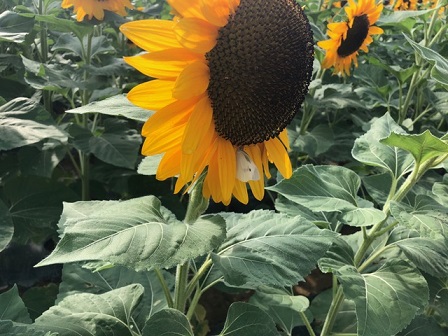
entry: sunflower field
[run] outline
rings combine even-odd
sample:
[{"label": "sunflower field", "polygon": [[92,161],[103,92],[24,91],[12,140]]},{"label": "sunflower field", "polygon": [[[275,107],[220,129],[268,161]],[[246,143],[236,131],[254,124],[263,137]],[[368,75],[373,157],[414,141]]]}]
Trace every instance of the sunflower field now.
[{"label": "sunflower field", "polygon": [[0,336],[207,336],[272,336],[279,335],[318,336],[448,336],[448,0],[1,0],[0,5]]}]

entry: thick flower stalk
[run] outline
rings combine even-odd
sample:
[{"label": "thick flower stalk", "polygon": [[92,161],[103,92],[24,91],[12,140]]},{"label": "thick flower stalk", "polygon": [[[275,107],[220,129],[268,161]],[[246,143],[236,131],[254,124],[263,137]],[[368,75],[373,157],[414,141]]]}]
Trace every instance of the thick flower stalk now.
[{"label": "thick flower stalk", "polygon": [[176,15],[173,20],[146,20],[130,22],[121,26],[121,31],[147,53],[125,58],[126,62],[148,76],[155,79],[139,85],[129,92],[128,99],[137,106],[157,111],[144,125],[142,133],[146,138],[142,150],[143,155],[165,154],[159,165],[156,177],[161,180],[178,175],[175,192],[196,181],[202,173],[206,172],[203,191],[205,197],[212,197],[214,201],[228,204],[233,196],[243,203],[248,203],[247,182],[257,200],[264,197],[264,176],[270,177],[268,162],[273,162],[283,176],[288,179],[293,172],[288,154],[289,143],[285,129],[299,109],[308,90],[312,72],[313,54],[313,43],[311,30],[307,19],[300,6],[293,0],[168,0]]},{"label": "thick flower stalk", "polygon": [[330,39],[318,42],[318,46],[325,50],[326,54],[322,64],[322,68],[329,68],[334,67],[334,74],[350,75],[350,70],[352,63],[357,67],[358,63],[357,58],[359,50],[367,53],[369,44],[373,43],[372,35],[383,34],[383,29],[373,25],[379,18],[383,9],[383,4],[375,4],[375,0],[360,0],[357,3],[352,0],[348,0],[348,4],[344,7],[347,17],[347,22],[329,23],[327,33]]}]

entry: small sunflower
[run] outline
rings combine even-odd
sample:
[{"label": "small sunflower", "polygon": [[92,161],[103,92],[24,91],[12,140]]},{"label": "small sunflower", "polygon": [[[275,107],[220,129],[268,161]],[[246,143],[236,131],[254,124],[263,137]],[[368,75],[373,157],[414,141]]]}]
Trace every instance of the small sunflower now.
[{"label": "small sunflower", "polygon": [[293,0],[167,0],[176,16],[173,20],[146,20],[129,22],[121,26],[121,30],[126,36],[147,53],[125,58],[126,62],[143,73],[155,79],[137,86],[128,93],[128,99],[137,105],[157,112],[143,125],[142,134],[146,138],[142,150],[143,155],[164,154],[159,166],[156,177],[161,180],[178,175],[175,192],[179,191],[189,183],[194,183],[203,172],[207,172],[204,182],[203,193],[205,197],[212,197],[214,201],[228,204],[233,196],[243,203],[248,203],[247,182],[250,186],[255,197],[260,200],[264,195],[264,176],[270,177],[268,162],[273,162],[283,176],[288,179],[293,172],[288,154],[289,144],[285,128],[299,109],[308,90],[312,72],[313,54],[313,40],[309,23],[300,6]]},{"label": "small sunflower", "polygon": [[77,17],[77,21],[82,21],[86,15],[89,21],[94,17],[99,20],[103,20],[105,10],[109,11],[114,12],[122,16],[126,16],[126,8],[132,9],[133,7],[129,0],[63,0],[61,6],[63,8],[69,8],[73,6]]},{"label": "small sunflower", "polygon": [[375,4],[375,0],[361,0],[357,3],[352,0],[348,0],[349,5],[344,7],[346,13],[348,18],[346,22],[329,23],[327,33],[330,39],[318,42],[318,46],[327,51],[321,67],[328,68],[334,66],[334,73],[350,74],[350,69],[352,61],[358,67],[357,59],[358,51],[368,52],[367,46],[373,41],[372,36],[383,33],[382,29],[373,25],[379,18],[383,8],[383,4]]}]

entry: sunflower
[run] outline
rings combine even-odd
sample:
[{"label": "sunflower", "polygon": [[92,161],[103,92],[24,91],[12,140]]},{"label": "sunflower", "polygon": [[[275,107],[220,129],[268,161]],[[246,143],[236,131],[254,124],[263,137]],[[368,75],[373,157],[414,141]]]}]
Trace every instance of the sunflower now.
[{"label": "sunflower", "polygon": [[382,4],[375,4],[375,0],[359,0],[358,4],[352,0],[348,0],[348,6],[344,7],[347,17],[347,22],[329,23],[327,33],[330,39],[318,42],[317,44],[326,51],[326,54],[321,67],[328,68],[334,66],[334,73],[350,74],[350,69],[352,61],[358,67],[357,59],[358,49],[368,53],[367,46],[373,41],[372,36],[383,33],[382,29],[373,25],[378,19],[383,8]]},{"label": "sunflower", "polygon": [[61,6],[63,8],[69,8],[73,6],[77,17],[77,21],[82,21],[86,15],[89,21],[94,17],[99,20],[103,20],[105,10],[109,11],[114,12],[122,16],[126,16],[126,8],[132,9],[133,7],[129,0],[63,0]]},{"label": "sunflower", "polygon": [[128,93],[128,99],[136,105],[157,112],[143,125],[142,134],[146,138],[142,148],[143,155],[164,154],[155,177],[160,180],[178,175],[175,192],[196,181],[202,173],[206,172],[203,188],[204,197],[212,197],[214,201],[228,204],[233,196],[243,203],[248,203],[247,182],[257,200],[261,200],[264,195],[264,176],[270,177],[268,162],[273,162],[283,176],[288,179],[293,172],[288,154],[289,146],[286,127],[299,109],[308,90],[312,72],[313,54],[312,33],[307,19],[302,10],[294,0],[167,0],[176,15],[173,20],[146,20],[129,22],[121,26],[121,31],[138,46],[148,52],[125,58],[126,62],[143,73],[155,79],[137,86]]}]

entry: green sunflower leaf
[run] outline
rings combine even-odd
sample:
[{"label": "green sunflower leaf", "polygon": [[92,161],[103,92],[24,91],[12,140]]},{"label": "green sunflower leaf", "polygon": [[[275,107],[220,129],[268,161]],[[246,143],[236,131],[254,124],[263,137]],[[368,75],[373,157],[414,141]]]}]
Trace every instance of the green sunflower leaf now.
[{"label": "green sunflower leaf", "polygon": [[388,146],[387,144],[380,142],[380,139],[386,138],[393,132],[399,134],[405,134],[402,128],[386,113],[383,117],[377,119],[373,122],[369,131],[357,139],[356,138],[352,153],[353,157],[358,161],[367,165],[379,167],[389,172],[394,179],[397,179],[411,170],[414,162],[411,155],[406,151],[399,148]]},{"label": "green sunflower leaf", "polygon": [[235,302],[230,306],[223,330],[222,330],[218,336],[236,335],[241,336],[252,336],[269,335],[271,336],[280,335],[276,328],[275,324],[271,317],[261,309],[254,305],[241,302]]},{"label": "green sunflower leaf", "polygon": [[[58,39],[51,49],[54,51],[68,51],[72,52],[77,56],[83,59],[85,58],[84,52],[87,50],[87,46],[89,38],[86,35],[83,39],[82,42],[76,37],[69,33],[65,33],[60,35]],[[109,40],[104,36],[95,36],[90,40],[91,46],[90,57],[94,57],[102,54],[111,53],[115,53],[115,49],[111,46]]]},{"label": "green sunflower leaf", "polygon": [[281,286],[286,286],[294,284],[304,279],[315,266],[318,260],[329,248],[336,234],[328,230],[321,230],[307,220],[299,216],[293,218],[273,212],[258,210],[245,215],[239,214],[223,214],[227,222],[227,238],[219,248],[217,253],[212,253],[212,259],[215,265],[223,275],[225,282],[232,286],[249,287],[255,288],[260,285]]},{"label": "green sunflower leaf", "polygon": [[10,242],[13,236],[14,232],[14,226],[12,216],[8,208],[4,202],[0,199],[0,251],[1,251],[6,248],[6,247]]},{"label": "green sunflower leaf", "polygon": [[151,269],[153,267],[168,268],[205,254],[211,251],[221,243],[225,236],[225,221],[218,215],[207,215],[200,218],[192,225],[186,224],[177,220],[171,212],[161,206],[160,200],[152,196],[148,196],[124,201],[101,201],[65,203],[59,226],[63,233],[60,241],[53,252],[37,266],[41,266],[58,263],[93,260],[100,260],[133,268],[138,271]]},{"label": "green sunflower leaf", "polygon": [[409,260],[410,260],[421,270],[434,276],[443,277],[448,274],[448,250],[446,242],[442,240],[437,240],[425,238],[407,238],[399,241],[395,243],[403,252]]},{"label": "green sunflower leaf", "polygon": [[387,138],[381,140],[382,143],[400,148],[410,152],[416,161],[421,164],[432,158],[442,155],[448,154],[448,144],[431,134],[430,130],[427,130],[421,134],[417,135],[391,133]]},{"label": "green sunflower leaf", "polygon": [[58,334],[37,330],[33,325],[13,322],[9,320],[0,320],[0,335],[5,336],[31,336],[29,335],[36,336],[58,336]]},{"label": "green sunflower leaf", "polygon": [[[141,329],[145,324],[148,318],[157,312],[168,307],[164,292],[159,280],[154,271],[145,271],[137,272],[126,267],[118,266],[96,272],[84,268],[77,264],[65,264],[63,270],[62,277],[62,281],[59,287],[59,293],[57,298],[57,302],[71,295],[81,293],[102,294],[114,289],[137,283],[143,286],[144,292],[139,307],[134,311],[133,318]],[[169,272],[162,271],[162,274],[169,288],[172,288],[174,284],[173,276]]]},{"label": "green sunflower leaf", "polygon": [[10,320],[15,322],[24,323],[32,323],[28,313],[27,309],[25,305],[20,297],[17,286],[15,284],[11,289],[1,294],[0,295],[0,320]]},{"label": "green sunflower leaf", "polygon": [[143,293],[143,287],[138,284],[133,284],[128,286],[113,290],[103,294],[98,295],[86,293],[77,294],[69,296],[42,314],[35,322],[34,326],[42,330],[58,332],[60,336],[85,335],[107,336],[113,334],[124,336],[132,336],[131,314],[140,301]]},{"label": "green sunflower leaf", "polygon": [[291,178],[283,180],[271,187],[265,188],[274,191],[282,195],[291,201],[295,203],[308,208],[314,212],[339,212],[338,219],[346,224],[354,226],[369,226],[381,221],[385,218],[385,214],[379,210],[372,207],[373,205],[369,203],[367,208],[363,206],[367,203],[357,198],[357,192],[360,186],[360,179],[358,175],[349,169],[338,166],[318,166],[306,165],[295,170]]},{"label": "green sunflower leaf", "polygon": [[65,144],[68,140],[68,136],[56,126],[49,113],[41,106],[29,99],[25,98],[16,98],[0,107],[0,150],[8,150],[36,143],[46,139],[53,139]]},{"label": "green sunflower leaf", "polygon": [[359,274],[354,266],[346,266],[339,269],[335,273],[341,283],[346,298],[354,301],[358,323],[357,330],[359,336],[393,335],[404,329],[421,310],[426,306],[429,296],[428,287],[424,278],[416,269],[403,260],[390,260],[374,273],[368,274]]},{"label": "green sunflower leaf", "polygon": [[[447,334],[446,329],[439,325],[435,319],[431,317],[424,315],[420,315],[415,318],[408,327],[401,332],[396,335],[399,336],[446,336]],[[447,310],[442,313],[446,315],[445,313]]]},{"label": "green sunflower leaf", "polygon": [[16,13],[9,11],[5,11],[0,14],[0,40],[17,43],[23,43],[27,35],[33,30],[34,26],[34,18],[30,17],[25,17]]},{"label": "green sunflower leaf", "polygon": [[409,10],[403,11],[394,11],[390,13],[387,15],[382,15],[380,19],[376,23],[380,26],[387,25],[396,25],[409,18],[417,17],[422,16],[434,11],[434,9],[426,9],[428,10],[423,10],[413,11]]},{"label": "green sunflower leaf", "polygon": [[327,251],[323,257],[319,259],[318,264],[321,271],[325,273],[333,272],[347,265],[354,266],[354,252],[352,248],[345,240],[340,237],[336,237],[331,248]]},{"label": "green sunflower leaf", "polygon": [[194,334],[189,321],[187,317],[182,313],[178,310],[169,308],[160,311],[154,314],[148,321],[142,332],[142,336],[157,336],[161,335],[168,336],[194,336]]},{"label": "green sunflower leaf", "polygon": [[135,167],[139,152],[142,139],[139,133],[134,129],[129,128],[127,121],[116,119],[106,119],[104,122],[104,132],[98,136],[91,137],[89,140],[90,153],[91,153],[101,160],[115,166],[134,169]]},{"label": "green sunflower leaf", "polygon": [[156,175],[158,167],[163,156],[163,154],[157,154],[159,155],[150,156],[143,158],[143,159],[138,166],[137,172],[142,175],[147,175],[151,176],[152,175]]},{"label": "green sunflower leaf", "polygon": [[444,177],[443,182],[435,182],[433,186],[432,191],[437,198],[439,202],[445,206],[448,206],[448,175],[447,173]]},{"label": "green sunflower leaf", "polygon": [[391,212],[395,219],[402,225],[415,230],[419,233],[421,237],[435,239],[443,239],[448,237],[448,209],[437,203],[435,200],[428,196],[424,195],[417,195],[415,201],[415,205],[413,206],[400,202],[391,202]]},{"label": "green sunflower leaf", "polygon": [[406,35],[404,34],[406,39],[418,54],[422,57],[427,61],[435,65],[434,66],[431,71],[431,77],[438,82],[444,85],[448,85],[448,63],[447,59],[435,51],[429,48],[422,46],[415,42]]},{"label": "green sunflower leaf", "polygon": [[68,110],[65,112],[70,113],[82,114],[91,113],[97,113],[109,115],[114,116],[121,116],[130,119],[138,121],[145,122],[153,113],[152,111],[146,110],[138,107],[134,105],[123,95],[119,95],[96,102],[93,102],[89,104],[73,109]]}]

